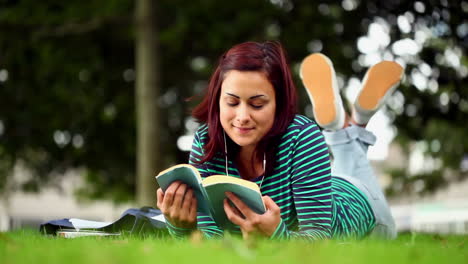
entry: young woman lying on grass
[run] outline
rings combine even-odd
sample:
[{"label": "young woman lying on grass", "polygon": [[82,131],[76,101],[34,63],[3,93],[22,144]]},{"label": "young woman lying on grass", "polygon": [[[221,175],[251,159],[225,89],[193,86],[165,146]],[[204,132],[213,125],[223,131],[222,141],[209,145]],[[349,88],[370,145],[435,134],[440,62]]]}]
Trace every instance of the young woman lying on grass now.
[{"label": "young woman lying on grass", "polygon": [[[382,62],[369,69],[365,77],[351,116],[345,113],[339,93],[331,60],[321,54],[311,54],[301,64],[301,77],[312,102],[315,122],[304,116],[297,114],[297,95],[283,48],[276,42],[247,42],[235,46],[222,55],[209,83],[205,98],[193,111],[193,116],[203,124],[196,132],[189,162],[197,168],[203,178],[217,173],[247,179],[259,185],[267,211],[261,215],[255,213],[233,194],[227,193],[224,209],[230,221],[238,226],[230,232],[241,232],[245,239],[254,234],[276,239],[302,238],[312,240],[340,237],[362,237],[372,234],[387,238],[396,238],[395,225],[385,198],[366,157],[367,147],[375,142],[375,136],[365,129],[365,125],[397,85],[402,75],[402,68],[393,62]],[[196,212],[197,204],[193,191],[181,182],[174,182],[165,192],[157,189],[157,205],[164,214],[171,234],[175,237],[183,237],[198,228],[207,237],[221,236],[223,232],[210,217]],[[330,151],[333,157],[332,167],[330,160]],[[323,135],[318,125],[324,129]]]}]

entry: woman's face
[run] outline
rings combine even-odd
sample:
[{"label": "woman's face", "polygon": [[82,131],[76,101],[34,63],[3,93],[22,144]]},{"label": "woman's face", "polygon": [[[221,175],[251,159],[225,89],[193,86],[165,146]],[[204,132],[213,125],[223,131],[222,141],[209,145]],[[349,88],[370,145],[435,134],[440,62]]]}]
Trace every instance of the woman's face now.
[{"label": "woman's face", "polygon": [[263,72],[251,71],[243,71],[231,70],[226,73],[224,80],[221,86],[220,104],[220,120],[223,128],[229,137],[237,144],[243,148],[254,148],[262,138],[266,135],[273,125],[275,116],[276,106],[275,92],[273,87]]}]

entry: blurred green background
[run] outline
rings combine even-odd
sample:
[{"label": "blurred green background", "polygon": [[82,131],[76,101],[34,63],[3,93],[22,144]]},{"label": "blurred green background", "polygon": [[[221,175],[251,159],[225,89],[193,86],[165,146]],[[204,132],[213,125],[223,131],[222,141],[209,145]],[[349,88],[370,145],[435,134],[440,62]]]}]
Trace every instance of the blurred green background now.
[{"label": "blurred green background", "polygon": [[[430,192],[468,177],[468,124],[468,92],[467,88],[468,64],[466,50],[468,42],[467,1],[432,0],[418,1],[387,0],[381,1],[346,0],[338,1],[242,0],[231,1],[199,0],[190,1],[172,0],[147,1],[115,0],[100,1],[79,0],[0,0],[0,189],[4,196],[16,190],[39,191],[41,186],[53,184],[69,169],[79,169],[85,176],[86,184],[77,191],[78,196],[96,199],[106,198],[116,201],[135,201],[142,205],[154,200],[155,174],[168,166],[187,162],[190,138],[197,126],[188,113],[204,89],[218,57],[233,45],[245,41],[279,40],[285,47],[301,98],[300,107],[302,113],[311,116],[311,107],[298,76],[298,67],[303,58],[312,52],[321,52],[330,57],[334,64],[343,96],[351,99],[368,67],[382,60],[395,60],[405,67],[405,79],[390,100],[384,112],[400,151],[386,156],[384,160],[397,160],[402,164],[385,169],[389,176],[386,192],[390,195]],[[14,168],[19,165],[31,173],[20,181],[13,180]],[[139,134],[146,126],[157,130],[156,134]],[[138,109],[153,116],[142,120]],[[142,97],[138,97],[139,83],[144,87]],[[412,160],[419,161],[419,169],[413,169]],[[150,165],[137,165],[144,157]],[[148,152],[142,152],[142,146],[150,146]],[[419,159],[411,158],[416,150]]]}]

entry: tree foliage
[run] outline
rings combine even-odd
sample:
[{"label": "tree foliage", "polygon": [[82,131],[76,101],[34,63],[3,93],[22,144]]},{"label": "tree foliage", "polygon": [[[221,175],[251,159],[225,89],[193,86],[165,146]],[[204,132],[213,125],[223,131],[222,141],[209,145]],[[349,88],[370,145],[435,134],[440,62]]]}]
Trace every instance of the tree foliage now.
[{"label": "tree foliage", "polygon": [[[187,153],[177,149],[177,138],[186,133],[186,124],[190,109],[196,101],[184,100],[202,92],[219,55],[234,44],[249,40],[279,40],[286,48],[301,96],[301,109],[307,113],[308,103],[299,81],[297,71],[301,59],[311,52],[322,52],[332,58],[344,91],[353,77],[362,78],[369,63],[376,58],[396,59],[405,66],[406,79],[389,104],[388,111],[398,131],[397,140],[408,152],[417,146],[424,151],[433,169],[411,175],[407,167],[393,172],[394,180],[389,191],[395,193],[405,190],[434,190],[448,181],[467,177],[468,144],[463,138],[467,131],[468,96],[465,88],[468,63],[466,53],[468,25],[464,16],[468,10],[467,1],[360,1],[356,0],[330,1],[249,0],[229,1],[201,0],[197,1],[160,0],[157,14],[161,59],[161,96],[158,101],[162,114],[159,123],[161,130],[161,167],[187,161]],[[132,199],[135,188],[135,160],[134,45],[133,0],[90,1],[59,1],[3,0],[0,5],[0,184],[5,184],[15,163],[21,161],[33,171],[32,176],[20,185],[24,188],[35,190],[69,168],[85,168],[89,186],[81,193],[96,198],[111,197],[118,200]],[[371,35],[371,25],[379,25],[389,37],[389,42],[369,52],[359,47],[360,38]],[[409,45],[402,51],[396,49],[402,39]]]}]

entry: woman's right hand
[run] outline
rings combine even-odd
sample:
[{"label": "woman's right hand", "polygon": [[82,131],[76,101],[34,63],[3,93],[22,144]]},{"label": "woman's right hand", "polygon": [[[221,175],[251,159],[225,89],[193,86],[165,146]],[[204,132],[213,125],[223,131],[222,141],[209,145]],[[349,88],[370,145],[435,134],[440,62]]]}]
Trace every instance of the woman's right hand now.
[{"label": "woman's right hand", "polygon": [[197,223],[197,202],[193,190],[185,184],[179,181],[173,182],[164,193],[160,187],[157,191],[157,206],[164,214],[166,221],[169,221],[174,227],[191,229],[195,228]]}]

